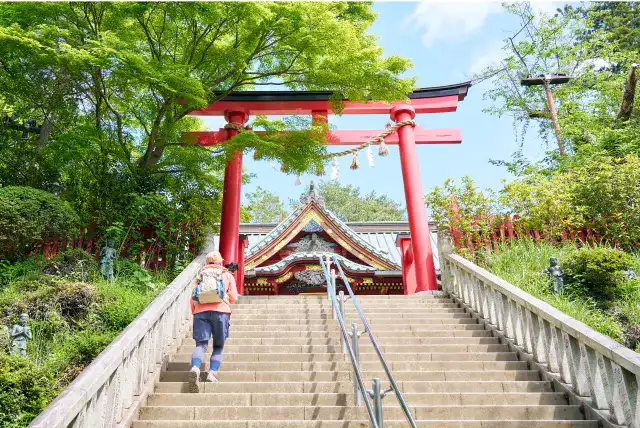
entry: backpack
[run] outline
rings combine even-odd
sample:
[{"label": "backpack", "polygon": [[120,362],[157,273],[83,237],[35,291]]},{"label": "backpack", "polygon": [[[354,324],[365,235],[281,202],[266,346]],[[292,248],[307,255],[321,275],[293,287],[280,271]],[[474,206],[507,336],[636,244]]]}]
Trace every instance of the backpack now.
[{"label": "backpack", "polygon": [[196,286],[193,291],[193,300],[200,304],[228,302],[228,296],[225,290],[223,275],[227,270],[223,268],[213,267],[204,267],[201,271],[199,276],[200,278]]}]

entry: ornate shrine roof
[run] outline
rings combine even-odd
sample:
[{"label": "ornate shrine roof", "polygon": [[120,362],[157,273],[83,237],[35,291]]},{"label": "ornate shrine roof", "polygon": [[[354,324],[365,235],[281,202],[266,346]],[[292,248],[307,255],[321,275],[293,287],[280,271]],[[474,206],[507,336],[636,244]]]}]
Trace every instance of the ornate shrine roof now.
[{"label": "ornate shrine roof", "polygon": [[275,264],[255,268],[255,273],[258,274],[264,273],[269,274],[279,273],[291,263],[295,261],[301,260],[318,261],[319,257],[323,256],[330,255],[339,259],[342,266],[348,272],[375,272],[376,268],[356,263],[349,260],[342,256],[332,253],[319,251],[315,252],[299,252],[291,254]]},{"label": "ornate shrine roof", "polygon": [[362,238],[352,229],[332,212],[324,207],[320,197],[312,182],[308,194],[301,196],[301,203],[289,216],[270,231],[258,242],[248,248],[245,253],[245,269],[250,270],[261,264],[285,245],[295,236],[302,231],[310,233],[319,232],[325,232],[353,254],[370,265],[372,271],[381,270],[397,271],[401,269],[399,260],[391,256],[389,249],[374,245]]}]

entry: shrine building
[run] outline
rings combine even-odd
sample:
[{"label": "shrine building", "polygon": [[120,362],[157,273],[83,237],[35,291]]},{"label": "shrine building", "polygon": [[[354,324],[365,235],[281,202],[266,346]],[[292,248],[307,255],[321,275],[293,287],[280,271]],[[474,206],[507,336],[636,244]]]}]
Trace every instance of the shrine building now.
[{"label": "shrine building", "polygon": [[[410,233],[408,221],[378,222],[345,222],[324,206],[322,199],[313,185],[300,198],[300,203],[290,215],[278,224],[240,224],[241,246],[244,250],[244,264],[239,267],[238,280],[244,282],[244,295],[285,295],[326,293],[326,281],[319,260],[321,256],[329,254],[337,255],[351,286],[356,294],[382,295],[393,294],[406,294],[403,278],[403,256],[399,242]],[[346,291],[341,280],[337,278],[337,288]],[[431,237],[435,237],[435,224],[430,224]],[[217,235],[215,245],[219,244]]]}]

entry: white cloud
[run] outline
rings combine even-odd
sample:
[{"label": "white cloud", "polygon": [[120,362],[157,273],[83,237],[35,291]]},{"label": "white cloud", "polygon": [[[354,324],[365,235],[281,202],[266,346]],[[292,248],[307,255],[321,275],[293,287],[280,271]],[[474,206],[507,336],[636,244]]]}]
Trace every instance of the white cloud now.
[{"label": "white cloud", "polygon": [[412,22],[425,31],[421,39],[425,45],[429,46],[436,42],[458,42],[467,38],[483,27],[486,20],[491,14],[502,13],[501,3],[467,3],[453,2],[439,3],[419,2],[413,14],[409,17],[408,22]]},{"label": "white cloud", "polygon": [[503,58],[505,54],[502,49],[504,42],[499,40],[497,40],[487,45],[476,55],[472,58],[471,63],[467,72],[469,76],[481,72],[490,65],[498,63]]},{"label": "white cloud", "polygon": [[557,13],[557,9],[562,6],[562,3],[541,0],[539,1],[534,1],[531,3],[535,14],[540,19],[543,15],[552,16]]}]

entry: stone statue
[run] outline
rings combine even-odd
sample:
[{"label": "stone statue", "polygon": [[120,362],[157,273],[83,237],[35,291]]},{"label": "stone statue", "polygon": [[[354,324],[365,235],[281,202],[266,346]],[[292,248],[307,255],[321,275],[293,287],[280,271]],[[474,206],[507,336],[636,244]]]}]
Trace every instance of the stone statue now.
[{"label": "stone statue", "polygon": [[28,318],[29,320],[28,314],[24,313],[19,316],[18,324],[14,325],[10,331],[11,343],[11,349],[13,354],[18,355],[25,357],[27,356],[27,352],[26,352],[28,340],[32,340],[32,336],[31,329],[27,326]]},{"label": "stone statue", "polygon": [[554,293],[558,294],[560,292],[564,293],[565,289],[565,285],[563,279],[564,271],[558,263],[557,258],[551,257],[549,261],[551,265],[543,271],[548,275],[548,278],[553,280],[554,288]]},{"label": "stone statue", "polygon": [[114,262],[117,257],[116,251],[114,247],[114,241],[115,240],[111,239],[107,242],[107,246],[102,248],[100,255],[100,271],[102,275],[103,279],[113,279],[113,266]]}]

